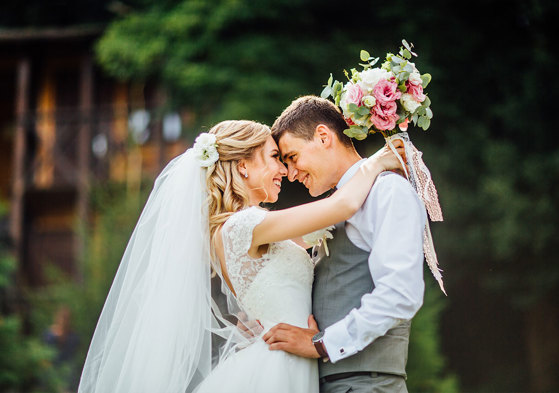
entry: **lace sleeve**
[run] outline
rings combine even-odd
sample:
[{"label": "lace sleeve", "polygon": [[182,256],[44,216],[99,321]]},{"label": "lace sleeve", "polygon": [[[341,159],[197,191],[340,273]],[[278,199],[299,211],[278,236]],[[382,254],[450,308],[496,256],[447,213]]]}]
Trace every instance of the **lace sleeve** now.
[{"label": "lace sleeve", "polygon": [[252,242],[253,231],[256,226],[263,221],[266,211],[257,207],[252,207],[236,213],[230,217],[224,225],[222,231],[222,237],[224,248],[224,253],[229,277],[237,295],[237,298],[241,299],[252,282],[254,278],[266,261],[266,257],[258,258],[253,258],[248,255],[248,251]]}]

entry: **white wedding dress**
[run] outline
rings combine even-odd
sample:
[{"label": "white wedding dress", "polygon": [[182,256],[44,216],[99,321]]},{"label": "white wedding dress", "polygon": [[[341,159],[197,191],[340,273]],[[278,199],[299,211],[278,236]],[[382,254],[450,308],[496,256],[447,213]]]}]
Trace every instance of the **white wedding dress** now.
[{"label": "white wedding dress", "polygon": [[[280,322],[306,328],[308,317],[312,310],[311,295],[313,276],[313,264],[307,252],[301,247],[289,240],[270,244],[267,252],[260,258],[252,258],[247,253],[251,243],[253,230],[264,218],[267,212],[255,206],[233,214],[224,225],[222,232],[227,269],[239,303],[251,320],[259,320],[264,329],[261,335]],[[236,352],[215,368],[196,389],[196,393],[227,393],[248,392],[309,393],[318,392],[318,375],[317,360],[299,357],[279,350],[271,351],[261,337],[247,347]]]}]

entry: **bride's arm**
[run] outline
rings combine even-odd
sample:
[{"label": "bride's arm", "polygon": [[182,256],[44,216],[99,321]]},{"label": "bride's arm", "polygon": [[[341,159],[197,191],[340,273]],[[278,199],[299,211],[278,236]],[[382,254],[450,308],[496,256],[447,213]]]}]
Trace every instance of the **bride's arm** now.
[{"label": "bride's arm", "polygon": [[268,212],[262,222],[254,228],[251,248],[277,241],[295,238],[348,219],[359,209],[364,202],[377,176],[383,171],[400,167],[398,159],[388,148],[386,146],[363,163],[356,174],[342,187],[331,196],[327,198],[287,209]]},{"label": "bride's arm", "polygon": [[303,239],[302,236],[298,236],[298,237],[291,238],[291,240],[300,246],[305,249],[308,249],[312,247],[312,245],[308,245]]}]

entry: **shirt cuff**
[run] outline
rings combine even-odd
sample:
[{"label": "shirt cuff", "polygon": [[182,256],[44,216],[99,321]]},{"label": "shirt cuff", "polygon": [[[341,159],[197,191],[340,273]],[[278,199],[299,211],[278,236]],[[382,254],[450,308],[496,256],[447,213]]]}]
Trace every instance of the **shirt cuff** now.
[{"label": "shirt cuff", "polygon": [[335,363],[340,360],[353,355],[358,352],[349,333],[345,324],[345,320],[342,319],[336,323],[326,328],[324,333],[323,342],[331,362]]}]

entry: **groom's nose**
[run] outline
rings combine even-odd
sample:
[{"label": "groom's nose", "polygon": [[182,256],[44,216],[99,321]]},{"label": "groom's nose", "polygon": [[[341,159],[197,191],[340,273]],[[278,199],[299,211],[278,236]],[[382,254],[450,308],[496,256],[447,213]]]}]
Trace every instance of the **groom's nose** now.
[{"label": "groom's nose", "polygon": [[291,166],[288,166],[288,179],[290,182],[294,182],[296,180],[298,172],[297,169]]}]

